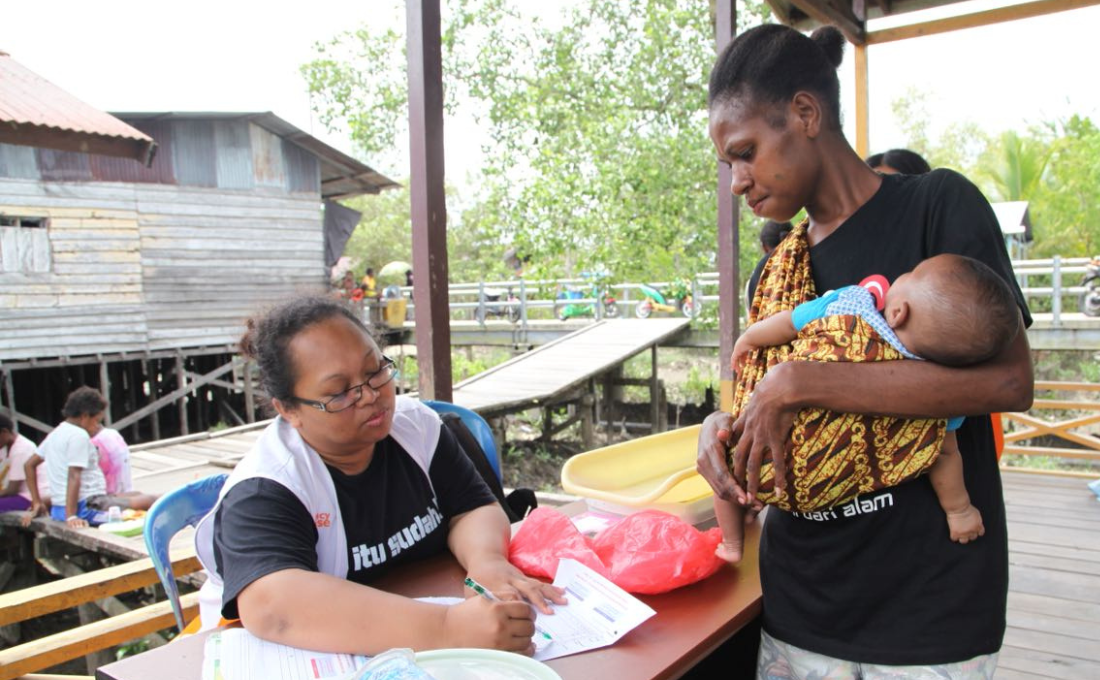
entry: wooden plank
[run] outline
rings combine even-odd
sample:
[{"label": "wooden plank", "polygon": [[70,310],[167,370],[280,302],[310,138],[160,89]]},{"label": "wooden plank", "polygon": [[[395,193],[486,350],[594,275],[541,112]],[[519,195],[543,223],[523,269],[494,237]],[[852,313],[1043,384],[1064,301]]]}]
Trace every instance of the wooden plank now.
[{"label": "wooden plank", "polygon": [[[117,616],[105,619],[0,651],[0,680],[12,680],[24,674],[51,667],[61,662],[124,643],[147,634],[174,627],[175,619],[169,602],[164,601]],[[190,593],[179,598],[186,618],[192,618],[198,609],[198,593]]]},{"label": "wooden plank", "polygon": [[[1020,548],[1021,543],[1010,543],[1010,549],[1009,558],[1010,564],[1038,567],[1054,571],[1063,571],[1091,575],[1100,577],[1100,553],[1093,551],[1079,551],[1075,554],[1063,548],[1033,544],[1024,544],[1027,548]],[[1065,551],[1061,554],[1056,553],[1060,550]]]},{"label": "wooden plank", "polygon": [[[0,626],[33,618],[64,609],[160,583],[150,558],[145,558],[44,584],[0,595]],[[181,575],[191,573],[202,568],[192,548],[189,554],[174,555],[172,561],[174,574]]]},{"label": "wooden plank", "polygon": [[1044,632],[1009,627],[1006,631],[1004,644],[1019,648],[1056,655],[1066,658],[1078,659],[1088,661],[1094,664],[1100,662],[1100,644],[1090,644],[1080,639],[1067,637]]},{"label": "wooden plank", "polygon": [[1070,620],[1085,622],[1100,620],[1100,605],[1081,601],[1074,599],[1069,600],[1021,592],[1011,587],[1010,583],[1010,591],[1008,595],[1008,610],[1057,616]]},{"label": "wooden plank", "polygon": [[1053,615],[1012,610],[1008,612],[1008,626],[1015,629],[1046,633],[1059,636],[1070,640],[1077,639],[1079,644],[1100,643],[1100,621],[1084,621]]},{"label": "wooden plank", "polygon": [[1002,667],[999,664],[994,673],[994,680],[1041,680],[1044,676]]},{"label": "wooden plank", "polygon": [[1092,6],[1098,4],[1100,0],[1033,0],[1024,3],[956,16],[905,25],[893,28],[869,32],[866,36],[866,44],[878,44],[960,30],[1016,20],[1036,17],[1058,12]]},{"label": "wooden plank", "polygon": [[1070,600],[1076,600],[1100,605],[1100,585],[1096,578],[1088,575],[1068,572],[1053,572],[1038,568],[1014,564],[1010,572],[1009,587],[1011,591],[1041,595]]},{"label": "wooden plank", "polygon": [[1011,671],[1031,673],[1044,678],[1060,680],[1078,680],[1096,676],[1096,663],[1089,661],[1005,644],[998,655],[998,670],[995,677],[999,679],[1002,668]]}]

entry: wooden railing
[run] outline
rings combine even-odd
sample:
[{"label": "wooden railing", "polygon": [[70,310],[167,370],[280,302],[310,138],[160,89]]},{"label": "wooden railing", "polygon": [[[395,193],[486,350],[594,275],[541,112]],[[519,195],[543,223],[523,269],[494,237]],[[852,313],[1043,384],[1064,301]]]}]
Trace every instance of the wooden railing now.
[{"label": "wooden railing", "polygon": [[[1100,463],[1100,437],[1076,430],[1100,423],[1100,399],[1084,399],[1080,398],[1062,399],[1036,398],[1029,413],[1002,413],[1005,424],[1012,423],[1013,427],[1005,432],[1005,454],[1012,454],[1092,461]],[[1100,384],[1081,382],[1066,382],[1036,381],[1035,386],[1036,394],[1048,391],[1064,393],[1095,395],[1100,394]],[[1077,446],[1069,447],[1026,445],[1021,442],[1048,434]],[[1033,415],[1037,411],[1054,412],[1046,419]],[[1068,418],[1065,412],[1075,412]],[[1094,471],[1088,476],[1096,476]]]},{"label": "wooden railing", "polygon": [[[169,602],[162,601],[38,639],[0,650],[0,680],[10,680],[32,673],[175,626],[175,619]],[[0,625],[6,625],[109,598],[115,595],[154,585],[160,582],[150,559],[147,558],[0,595]],[[178,575],[194,572],[201,566],[192,552],[173,559],[173,571]],[[180,597],[186,618],[192,618],[198,611],[197,592]]]}]

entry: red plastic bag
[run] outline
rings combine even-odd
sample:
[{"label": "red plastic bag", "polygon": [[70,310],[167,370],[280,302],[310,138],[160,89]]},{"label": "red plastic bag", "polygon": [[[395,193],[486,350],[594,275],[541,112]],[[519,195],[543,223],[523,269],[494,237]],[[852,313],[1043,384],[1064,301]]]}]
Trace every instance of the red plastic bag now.
[{"label": "red plastic bag", "polygon": [[529,514],[512,540],[509,555],[510,561],[527,575],[553,579],[559,558],[572,558],[588,566],[628,592],[643,594],[661,593],[699,581],[715,573],[724,563],[714,554],[722,535],[716,527],[703,533],[671,514],[653,510],[642,511],[628,516],[591,539],[581,534],[567,516],[552,508],[537,508]]}]

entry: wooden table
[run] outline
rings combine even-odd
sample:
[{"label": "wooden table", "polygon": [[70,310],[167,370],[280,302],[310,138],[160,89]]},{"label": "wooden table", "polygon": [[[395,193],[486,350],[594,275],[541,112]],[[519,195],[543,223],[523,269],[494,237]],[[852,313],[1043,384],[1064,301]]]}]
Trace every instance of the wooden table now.
[{"label": "wooden table", "polygon": [[[547,663],[565,680],[670,680],[680,677],[760,614],[761,595],[757,557],[759,527],[758,523],[747,528],[747,558],[737,567],[724,567],[715,575],[701,582],[663,594],[639,597],[658,613],[610,647],[552,660]],[[197,635],[102,667],[95,672],[97,680],[200,680],[205,635]],[[465,573],[449,554],[409,566],[399,575],[391,575],[376,584],[380,588],[412,597],[433,596],[462,596]]]}]

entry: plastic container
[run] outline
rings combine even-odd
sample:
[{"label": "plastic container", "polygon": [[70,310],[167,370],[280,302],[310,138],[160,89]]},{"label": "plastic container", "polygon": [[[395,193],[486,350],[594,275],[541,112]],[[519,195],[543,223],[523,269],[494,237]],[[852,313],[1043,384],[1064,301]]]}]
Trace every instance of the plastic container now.
[{"label": "plastic container", "polygon": [[620,514],[629,514],[644,509],[657,509],[675,515],[692,524],[702,524],[713,518],[713,492],[708,483],[696,471],[696,456],[699,426],[676,430],[616,444],[573,456],[564,465],[561,473],[563,489],[586,499],[590,507]]},{"label": "plastic container", "polygon": [[108,507],[107,514],[107,522],[111,523],[122,522],[122,510],[120,506],[115,505]]}]

